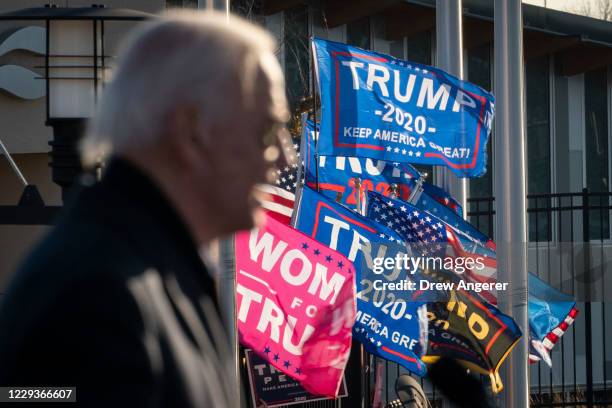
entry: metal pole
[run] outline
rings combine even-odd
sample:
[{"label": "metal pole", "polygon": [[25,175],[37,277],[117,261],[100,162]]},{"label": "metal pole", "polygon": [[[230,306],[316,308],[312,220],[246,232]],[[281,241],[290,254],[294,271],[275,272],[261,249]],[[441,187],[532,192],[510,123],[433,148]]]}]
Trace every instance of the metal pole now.
[{"label": "metal pole", "polygon": [[[462,37],[462,0],[436,0],[436,66],[459,78],[463,78]],[[436,184],[444,189],[456,199],[465,210],[466,208],[467,187],[465,179],[461,179],[457,177],[447,168],[439,168],[436,174]],[[464,210],[464,215],[468,212]]]},{"label": "metal pole", "polygon": [[[370,382],[369,375],[369,364],[367,355],[362,344],[359,345],[360,358],[359,371],[361,379],[359,402],[359,408],[366,408],[369,400],[369,386]],[[356,194],[356,211],[363,216],[362,204],[363,206],[361,191],[361,179],[358,177],[354,177],[354,182]],[[352,344],[355,344],[354,340]]]},{"label": "metal pole", "polygon": [[584,317],[585,321],[585,353],[586,385],[586,408],[593,408],[593,367],[592,344],[592,323],[591,300],[590,292],[591,284],[591,270],[590,261],[591,257],[590,244],[590,213],[589,192],[588,188],[583,188],[582,193],[582,219],[583,241],[584,248],[583,253],[584,281],[586,282],[585,289]]},{"label": "metal pole", "polygon": [[498,250],[498,280],[509,284],[508,289],[499,299],[500,310],[512,317],[521,328],[523,335],[504,364],[503,376],[505,381],[502,397],[505,407],[529,407],[528,346],[528,299],[526,214],[524,104],[524,71],[521,0],[495,0],[494,19],[494,90],[496,97],[495,142],[495,204],[496,208],[494,232]]},{"label": "metal pole", "polygon": [[230,350],[232,350],[232,364],[235,384],[237,385],[236,402],[241,400],[240,386],[239,344],[238,343],[236,314],[235,295],[236,276],[235,265],[235,253],[234,236],[218,239],[218,248],[219,254],[218,258],[219,274],[217,277],[217,283],[218,297],[220,304],[221,317],[227,331],[229,344],[231,344]]},{"label": "metal pole", "polygon": [[0,152],[4,154],[12,169],[19,179],[22,185],[25,187],[29,184],[28,183],[24,176],[15,162],[7,149],[1,139],[0,140]]}]

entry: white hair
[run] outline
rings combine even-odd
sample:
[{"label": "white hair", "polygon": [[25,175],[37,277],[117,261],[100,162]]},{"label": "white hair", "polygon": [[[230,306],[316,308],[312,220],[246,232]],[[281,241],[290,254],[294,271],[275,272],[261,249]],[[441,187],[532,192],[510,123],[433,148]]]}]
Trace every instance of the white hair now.
[{"label": "white hair", "polygon": [[180,103],[189,104],[199,107],[200,120],[210,126],[238,119],[237,103],[252,109],[256,103],[255,93],[262,74],[269,80],[271,95],[270,114],[284,121],[288,116],[282,71],[274,56],[275,43],[272,37],[262,29],[239,18],[231,17],[228,21],[225,15],[217,12],[174,12],[145,23],[132,34],[122,49],[114,77],[104,89],[97,113],[91,121],[81,146],[83,164],[90,166],[106,158],[109,154],[156,142],[163,130],[163,123],[169,113]]}]

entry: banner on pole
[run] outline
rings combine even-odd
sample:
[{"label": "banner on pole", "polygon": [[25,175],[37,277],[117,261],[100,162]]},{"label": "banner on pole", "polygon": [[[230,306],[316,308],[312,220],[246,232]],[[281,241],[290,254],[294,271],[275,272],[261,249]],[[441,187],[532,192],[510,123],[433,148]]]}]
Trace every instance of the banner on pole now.
[{"label": "banner on pole", "polygon": [[[498,370],[522,335],[521,330],[511,317],[504,314],[494,306],[487,303],[465,290],[448,292],[448,302],[428,303],[428,316],[430,320],[428,354],[422,358],[429,364],[441,357],[448,357],[460,360],[474,371],[490,376],[493,391],[497,393],[504,388]],[[449,281],[457,278],[448,274]],[[438,280],[442,276],[441,272],[437,274]]]},{"label": "banner on pole", "polygon": [[[398,249],[401,238],[394,231],[372,222],[368,219],[332,201],[308,187],[303,187],[296,209],[295,224],[296,228],[318,241],[343,254],[354,263],[356,269],[357,295],[357,312],[355,324],[353,328],[353,338],[361,342],[368,352],[400,364],[415,374],[423,376],[427,369],[421,360],[426,348],[426,333],[427,324],[425,303],[402,297],[399,290],[395,296],[388,296],[382,291],[374,290],[374,279],[370,272],[373,262],[373,258],[387,256],[400,256]],[[403,271],[397,270],[381,278],[391,281],[395,280]]]},{"label": "banner on pole", "polygon": [[390,194],[394,188],[396,195],[403,200],[407,200],[413,195],[420,200],[414,204],[418,206],[421,201],[432,200],[461,217],[463,210],[458,202],[444,190],[423,180],[419,191],[419,181],[421,174],[411,164],[357,157],[344,157],[340,156],[332,157],[316,155],[316,136],[313,122],[308,120],[303,122],[303,126],[300,149],[304,167],[304,182],[310,187],[315,189],[318,185],[319,192],[334,200],[338,198],[341,203],[349,207],[355,207],[357,200],[357,187],[354,180],[359,177],[362,191],[375,191],[386,196]]},{"label": "banner on pole", "polygon": [[[350,352],[351,332],[355,317],[355,283],[353,264],[341,254],[330,249],[290,227],[286,226],[267,216],[264,227],[236,234],[236,269],[237,323],[241,343],[251,348],[278,370],[289,375],[299,381],[305,389],[314,394],[329,397],[337,396],[345,366]],[[334,262],[326,262],[327,257],[333,258]]]},{"label": "banner on pole", "polygon": [[318,185],[320,192],[333,200],[339,196],[342,204],[354,208],[357,203],[357,187],[354,182],[355,177],[361,180],[361,188],[366,191],[371,190],[376,191],[384,195],[388,195],[392,185],[396,185],[400,197],[407,200],[416,186],[416,182],[420,176],[417,170],[409,165],[405,165],[367,158],[337,156],[333,157],[319,155],[315,155],[316,148],[314,126],[313,122],[307,121],[303,124],[302,138],[300,151],[304,161],[304,176],[305,182],[309,187],[314,188]]},{"label": "banner on pole", "polygon": [[325,136],[318,143],[318,154],[330,156],[354,156],[374,158],[394,162],[404,162],[446,166],[460,177],[478,177],[486,172],[486,144],[489,138],[494,111],[494,96],[479,87],[457,78],[437,68],[401,60],[382,54],[339,43],[314,38],[313,49],[320,90],[322,118],[321,123],[321,134]]}]

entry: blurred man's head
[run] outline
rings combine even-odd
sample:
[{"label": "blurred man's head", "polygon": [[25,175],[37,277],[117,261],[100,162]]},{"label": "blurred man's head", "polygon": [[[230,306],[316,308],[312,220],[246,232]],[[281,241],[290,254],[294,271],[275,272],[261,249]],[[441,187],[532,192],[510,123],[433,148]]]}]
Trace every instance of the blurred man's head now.
[{"label": "blurred man's head", "polygon": [[263,30],[242,20],[215,13],[191,13],[169,14],[145,25],[133,34],[121,53],[113,79],[105,88],[98,112],[82,145],[84,163],[90,165],[112,154],[127,158],[151,176],[177,207],[199,242],[218,235],[252,227],[255,207],[251,194],[254,184],[264,182],[270,162],[279,154],[274,142],[279,128],[288,118],[283,75],[274,54],[274,40]]}]

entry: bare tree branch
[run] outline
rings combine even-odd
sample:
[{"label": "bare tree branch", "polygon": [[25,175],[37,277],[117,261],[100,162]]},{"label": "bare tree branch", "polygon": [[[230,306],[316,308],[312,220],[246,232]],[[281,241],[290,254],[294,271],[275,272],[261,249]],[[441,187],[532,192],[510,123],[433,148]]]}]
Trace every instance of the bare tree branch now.
[{"label": "bare tree branch", "polygon": [[578,2],[572,7],[570,7],[567,11],[574,13],[608,21],[612,21],[612,0],[583,0]]}]

